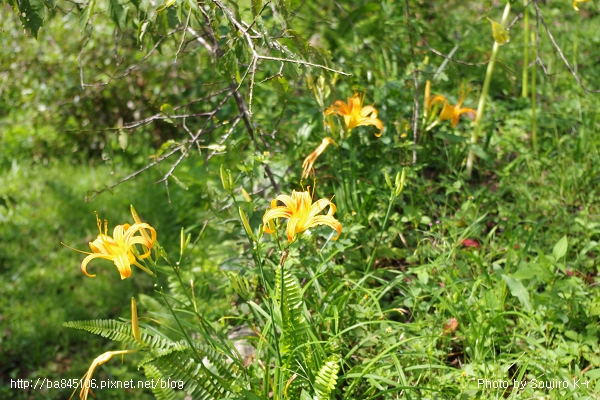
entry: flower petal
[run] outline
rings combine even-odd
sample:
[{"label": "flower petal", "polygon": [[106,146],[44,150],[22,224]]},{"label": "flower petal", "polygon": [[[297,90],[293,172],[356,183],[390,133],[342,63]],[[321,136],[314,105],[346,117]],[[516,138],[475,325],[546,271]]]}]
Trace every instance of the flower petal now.
[{"label": "flower petal", "polygon": [[106,255],[100,254],[91,254],[84,258],[84,259],[81,264],[80,268],[83,273],[87,276],[93,278],[97,276],[94,274],[89,274],[87,271],[87,266],[90,261],[96,258],[112,259],[111,257]]},{"label": "flower petal", "polygon": [[379,133],[375,134],[378,138],[382,135],[383,128],[383,124],[381,120],[377,118],[364,118],[359,122],[358,126],[365,126],[372,125],[376,127],[379,131]]},{"label": "flower petal", "polygon": [[263,217],[263,223],[265,224],[270,220],[277,218],[291,218],[293,214],[292,213],[289,208],[279,206],[281,207],[276,207],[271,209],[267,211]]},{"label": "flower petal", "polygon": [[377,110],[372,106],[366,106],[362,108],[360,112],[363,117],[377,118],[378,114]]},{"label": "flower petal", "polygon": [[[333,205],[332,204],[328,199],[321,199],[314,202],[310,208],[310,211],[308,217],[309,219],[317,215],[318,214],[329,205]],[[335,205],[334,208],[335,210]]]},{"label": "flower petal", "polygon": [[127,278],[131,276],[131,262],[135,262],[135,258],[131,252],[127,250],[127,252],[113,258],[113,261],[119,271],[122,280]]},{"label": "flower petal", "polygon": [[309,223],[306,228],[314,227],[318,225],[326,225],[332,228],[337,231],[337,236],[332,240],[336,240],[340,237],[342,230],[342,226],[340,222],[333,217],[329,215],[318,215],[311,219]]},{"label": "flower petal", "polygon": [[296,228],[299,222],[299,218],[291,218],[288,220],[287,229],[287,237],[289,242],[292,242],[296,233],[299,233],[304,230],[302,230],[298,229],[301,227]]}]

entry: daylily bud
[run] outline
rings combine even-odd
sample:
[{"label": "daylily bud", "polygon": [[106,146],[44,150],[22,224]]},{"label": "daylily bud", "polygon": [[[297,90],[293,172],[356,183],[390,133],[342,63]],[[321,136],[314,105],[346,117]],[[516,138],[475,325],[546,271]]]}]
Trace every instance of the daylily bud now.
[{"label": "daylily bud", "polygon": [[191,234],[185,235],[185,231],[183,227],[182,226],[180,237],[180,254],[183,255],[183,254],[187,248],[191,240]]},{"label": "daylily bud", "polygon": [[387,171],[384,171],[384,174],[385,180],[390,190],[393,190],[394,188],[391,182],[390,176],[389,175]]},{"label": "daylily bud", "polygon": [[231,175],[231,171],[229,169],[225,170],[222,165],[220,168],[220,178],[222,182],[222,185],[225,191],[230,194],[232,193],[233,184],[233,180]]},{"label": "daylily bud", "polygon": [[252,202],[252,200],[246,190],[242,187],[241,190],[242,194],[244,198],[247,202]]},{"label": "daylily bud", "polygon": [[132,329],[133,335],[136,340],[140,340],[141,338],[138,322],[137,311],[136,302],[134,298],[132,296],[131,301],[131,309],[132,319],[131,321],[132,325]]},{"label": "daylily bud", "polygon": [[405,185],[406,177],[406,171],[403,167],[402,173],[397,173],[395,181],[394,195],[395,197],[399,196],[402,192]]},{"label": "daylily bud", "polygon": [[258,241],[252,230],[247,217],[245,213],[242,209],[243,208],[238,208],[240,218],[245,229],[247,233],[254,242],[258,242]]}]

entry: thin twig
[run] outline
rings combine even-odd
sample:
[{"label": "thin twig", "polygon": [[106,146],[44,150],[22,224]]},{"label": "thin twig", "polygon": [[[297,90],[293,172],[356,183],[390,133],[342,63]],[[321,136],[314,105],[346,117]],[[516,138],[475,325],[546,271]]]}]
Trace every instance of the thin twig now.
[{"label": "thin twig", "polygon": [[187,28],[188,32],[194,36],[194,38],[212,54],[215,51],[211,45],[200,35],[193,29],[190,27]]},{"label": "thin twig", "polygon": [[186,20],[186,21],[180,44],[177,51],[175,55],[175,62],[176,62],[181,51],[183,47],[183,42],[184,44],[185,39],[189,26],[190,18],[192,13],[190,11]]},{"label": "thin twig", "polygon": [[430,46],[429,44],[423,36],[418,36],[428,49],[435,54],[446,59],[446,60],[454,62],[459,64],[471,66],[479,66],[486,65],[490,62],[488,61],[476,63],[471,63],[459,60],[453,59],[452,60],[451,56],[446,56],[446,55]]},{"label": "thin twig", "polygon": [[600,93],[600,90],[591,90],[587,89],[585,85],[581,81],[577,74],[573,69],[564,55],[561,48],[556,41],[545,21],[537,3],[539,0],[534,0],[534,5],[538,16],[544,26],[549,37],[560,56],[563,61],[577,82],[586,93]]},{"label": "thin twig", "polygon": [[405,10],[406,22],[408,27],[409,35],[409,41],[410,45],[412,62],[415,67],[413,70],[414,94],[414,102],[415,106],[413,116],[413,156],[412,163],[416,165],[417,159],[417,148],[419,109],[418,76],[418,71],[416,67],[415,54],[414,52],[412,27],[410,17],[409,1],[405,0]]},{"label": "thin twig", "polygon": [[128,125],[124,125],[123,128],[128,129],[136,128],[141,125],[147,124],[151,122],[156,120],[175,119],[182,119],[194,117],[202,117],[211,116],[215,113],[211,112],[203,112],[199,113],[188,114],[178,115],[167,115],[162,113],[154,115],[143,120],[137,121]]},{"label": "thin twig", "polygon": [[94,190],[90,192],[94,193],[90,198],[86,198],[86,202],[90,201],[99,195],[107,191],[111,190],[122,183],[127,181],[135,177],[153,166],[154,166],[165,160],[178,151],[182,150],[183,144],[175,147],[169,152],[159,157],[156,157],[154,162],[151,163],[134,172],[118,181],[118,182],[99,191]]}]

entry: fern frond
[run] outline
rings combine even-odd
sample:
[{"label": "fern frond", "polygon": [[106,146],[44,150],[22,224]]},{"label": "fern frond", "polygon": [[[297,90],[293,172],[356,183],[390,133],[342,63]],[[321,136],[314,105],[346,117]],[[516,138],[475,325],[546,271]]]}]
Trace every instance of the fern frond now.
[{"label": "fern frond", "polygon": [[[159,384],[152,388],[151,389],[155,396],[157,400],[175,400],[183,396],[178,396],[176,391],[169,387],[163,387]],[[145,365],[144,370],[146,377],[154,382],[159,382],[162,380],[168,380],[162,374],[158,368],[152,365]]]},{"label": "fern frond", "polygon": [[340,368],[338,363],[339,357],[335,355],[331,355],[328,359],[321,367],[317,375],[313,384],[315,391],[314,400],[325,400],[330,398],[332,392],[336,386],[339,368]]},{"label": "fern frond", "polygon": [[167,351],[173,347],[175,343],[165,338],[150,334],[147,330],[140,328],[140,339],[139,341],[134,338],[131,325],[129,324],[114,320],[90,320],[86,321],[71,321],[62,324],[66,327],[83,330],[105,337],[111,340],[126,343],[138,349],[147,348],[158,351]]},{"label": "fern frond", "polygon": [[307,322],[304,313],[302,294],[300,286],[291,273],[287,270],[278,267],[276,271],[276,299],[280,302],[283,333],[281,343],[281,351],[282,355],[287,353],[296,347],[306,332],[307,328]]},{"label": "fern frond", "polygon": [[[229,358],[224,355],[219,353],[212,348],[200,343],[194,342],[194,347],[198,356],[203,358],[204,365],[213,367],[213,370],[218,376],[228,380],[234,380],[237,375],[237,370],[235,364],[233,364]],[[184,340],[178,342],[172,343],[171,347],[167,348],[158,348],[147,354],[145,358],[138,364],[138,368],[144,367],[148,364],[161,357],[166,356],[172,353],[179,352],[183,353],[190,348],[189,344]]]},{"label": "fern frond", "polygon": [[134,338],[131,325],[115,320],[89,320],[87,321],[71,321],[62,324],[66,327],[83,330],[102,336],[114,341],[123,342],[131,345],[134,347],[139,348],[144,347]]},{"label": "fern frond", "polygon": [[184,389],[193,399],[206,400],[220,399],[227,396],[228,392],[228,383],[224,381],[211,372],[203,363],[199,364],[182,352],[172,352],[154,360],[153,363],[161,372],[164,376],[168,376],[172,380],[185,382]]},{"label": "fern frond", "polygon": [[173,352],[181,352],[186,350],[190,348],[189,344],[184,340],[178,342],[172,343],[172,346],[168,348],[158,348],[151,352],[147,354],[145,358],[138,364],[138,369],[144,367],[153,361],[158,358],[169,354]]}]

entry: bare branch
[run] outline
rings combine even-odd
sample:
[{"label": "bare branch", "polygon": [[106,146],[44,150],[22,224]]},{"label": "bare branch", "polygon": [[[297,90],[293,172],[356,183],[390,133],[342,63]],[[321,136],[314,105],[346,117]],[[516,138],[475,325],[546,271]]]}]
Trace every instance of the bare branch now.
[{"label": "bare branch", "polygon": [[587,89],[585,85],[581,81],[577,74],[570,65],[563,53],[562,50],[556,41],[545,21],[537,3],[539,0],[533,0],[537,15],[544,26],[548,35],[563,61],[577,82],[586,93],[600,93],[600,90],[591,90]]},{"label": "bare branch", "polygon": [[86,198],[86,202],[90,201],[99,195],[107,191],[111,190],[122,183],[127,181],[135,177],[153,166],[158,164],[172,155],[178,151],[180,151],[183,145],[175,147],[167,153],[159,157],[156,157],[154,162],[151,163],[138,170],[123,178],[114,184],[103,189],[99,191],[92,190],[93,194],[90,198]]},{"label": "bare branch", "polygon": [[429,44],[423,36],[419,36],[419,37],[423,42],[428,49],[435,54],[446,59],[446,60],[454,62],[459,64],[471,66],[479,66],[486,65],[490,62],[488,61],[477,63],[471,63],[459,60],[453,59],[452,60],[451,56],[447,56],[443,53],[435,49],[429,45]]},{"label": "bare branch", "polygon": [[215,51],[213,47],[200,35],[193,29],[192,28],[188,26],[188,30],[197,41],[209,51],[212,55]]},{"label": "bare branch", "polygon": [[208,117],[214,115],[214,112],[204,112],[200,113],[189,114],[177,115],[168,115],[160,113],[139,121],[125,125],[121,128],[130,129],[138,127],[141,125],[149,124],[151,122],[156,120],[175,119],[182,119],[194,117]]},{"label": "bare branch", "polygon": [[413,74],[414,92],[413,96],[414,100],[413,127],[413,156],[412,163],[416,165],[417,159],[417,150],[416,150],[418,134],[419,101],[418,96],[419,96],[418,89],[418,71],[416,67],[415,60],[415,56],[413,42],[413,34],[410,16],[409,1],[405,0],[405,15],[409,33],[409,41],[410,45],[412,62],[415,67],[413,70]]}]

